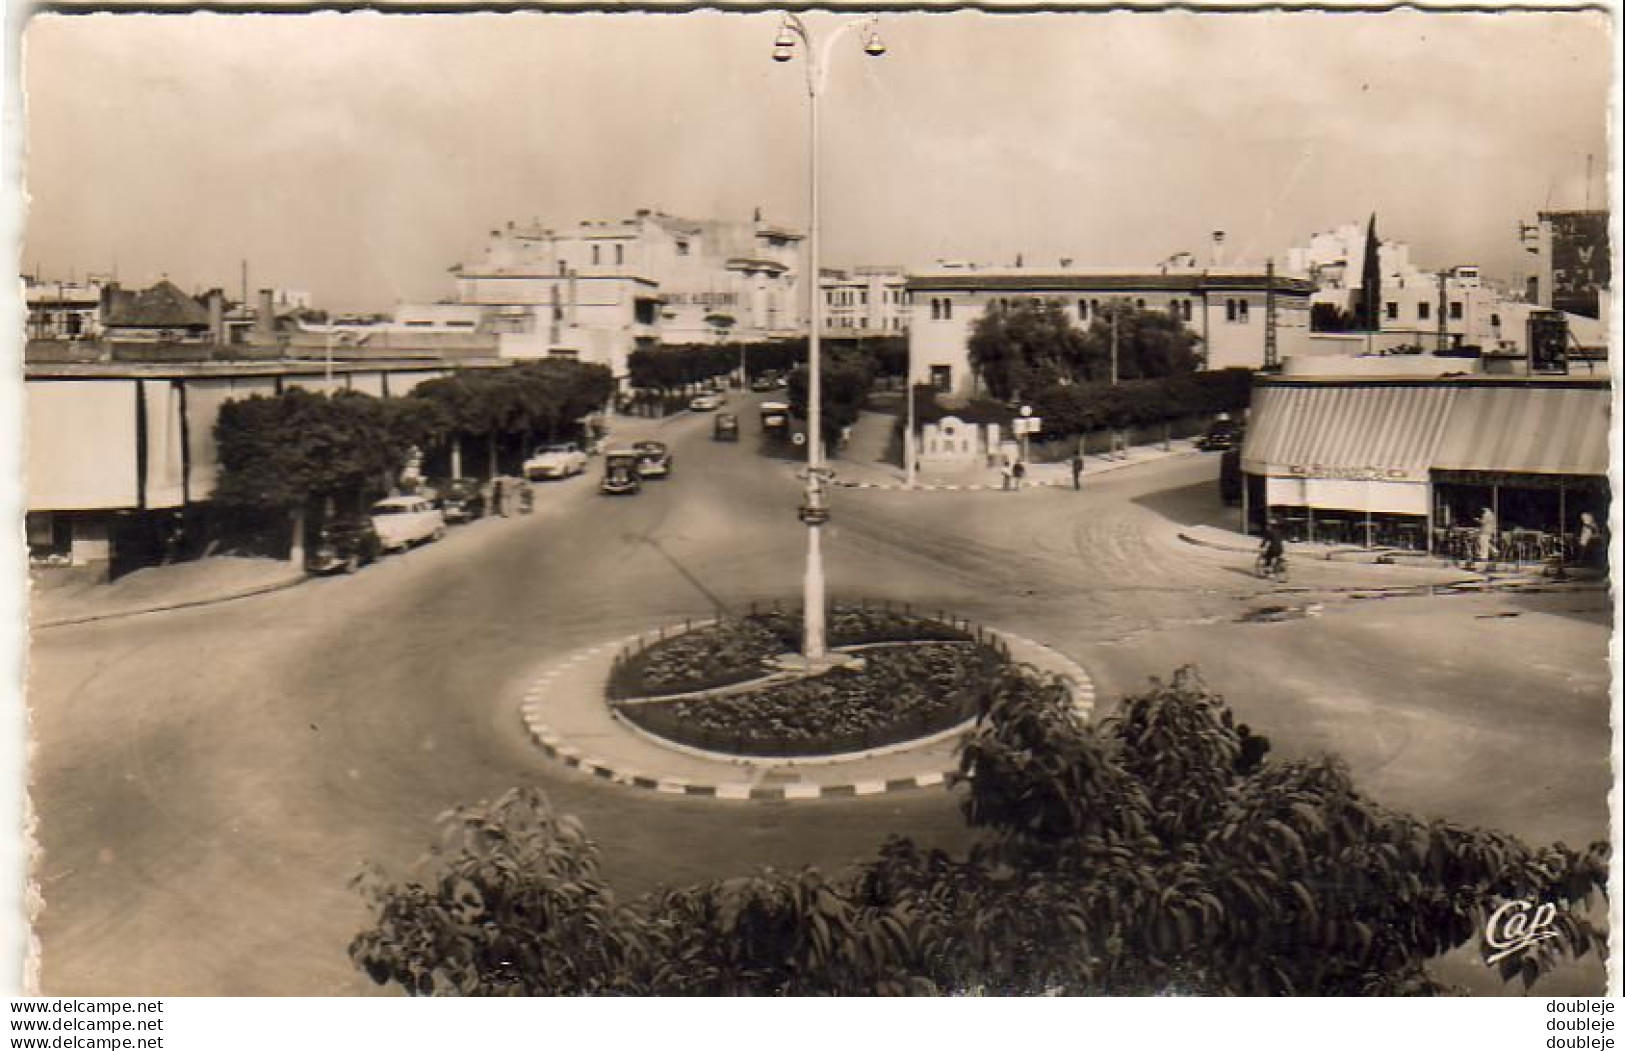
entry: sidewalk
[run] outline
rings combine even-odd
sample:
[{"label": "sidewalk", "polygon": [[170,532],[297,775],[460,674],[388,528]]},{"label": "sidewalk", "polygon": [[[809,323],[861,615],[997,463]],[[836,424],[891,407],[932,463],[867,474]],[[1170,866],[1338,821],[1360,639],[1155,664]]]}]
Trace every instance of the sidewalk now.
[{"label": "sidewalk", "polygon": [[306,579],[303,570],[284,560],[218,556],[135,571],[109,584],[83,582],[47,587],[31,586],[30,625],[34,630],[209,604],[286,588]]},{"label": "sidewalk", "polygon": [[[846,448],[830,459],[829,466],[835,473],[833,485],[845,488],[907,490],[905,469],[880,459],[889,446],[889,431],[894,418],[883,413],[863,413]],[[979,464],[962,467],[945,467],[922,462],[917,468],[915,489],[925,491],[957,491],[1000,490],[1004,488],[1002,469]],[[1191,438],[1171,442],[1166,449],[1162,442],[1130,447],[1119,459],[1103,454],[1086,455],[1082,483],[1086,488],[1092,478],[1119,469],[1184,455],[1199,455]],[[1028,463],[1023,487],[1072,488],[1070,463]]]},{"label": "sidewalk", "polygon": [[[660,740],[615,716],[607,703],[605,689],[615,654],[640,636],[606,642],[554,664],[532,682],[524,694],[522,715],[531,738],[547,755],[590,775],[623,785],[675,795],[737,800],[778,801],[873,795],[944,784],[958,767],[957,746],[967,727],[955,728],[927,739],[845,756],[786,759],[743,758],[706,752]],[[1013,659],[1069,680],[1078,712],[1087,718],[1092,712],[1096,695],[1090,676],[1069,658],[1036,642],[1008,632],[995,632],[1008,645]],[[657,636],[650,632],[643,641],[654,642]]]},{"label": "sidewalk", "polygon": [[[1449,559],[1407,550],[1387,548],[1365,548],[1353,545],[1298,542],[1288,542],[1285,546],[1290,559],[1374,564],[1432,570],[1452,570],[1471,578],[1492,577],[1503,583],[1559,583],[1542,564],[1497,563],[1490,575],[1464,567]],[[1255,555],[1259,550],[1260,538],[1215,525],[1180,526],[1179,540],[1192,545],[1238,554]],[[1572,587],[1605,586],[1605,580],[1593,571],[1570,568],[1564,580]]]}]

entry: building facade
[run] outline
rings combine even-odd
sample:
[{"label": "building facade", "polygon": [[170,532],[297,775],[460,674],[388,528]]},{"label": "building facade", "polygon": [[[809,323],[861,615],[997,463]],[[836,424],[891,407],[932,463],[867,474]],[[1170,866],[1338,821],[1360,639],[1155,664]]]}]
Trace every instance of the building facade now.
[{"label": "building facade", "polygon": [[1172,314],[1195,336],[1206,368],[1264,367],[1306,350],[1309,331],[1309,301],[1314,287],[1307,281],[1254,269],[1198,270],[1191,268],[1162,272],[956,268],[912,272],[907,279],[911,383],[927,383],[954,397],[970,397],[979,387],[969,361],[968,344],[975,322],[995,303],[1026,300],[1057,300],[1076,324],[1086,329],[1101,310],[1115,302]]},{"label": "building facade", "polygon": [[805,331],[802,234],[757,218],[747,222],[686,219],[643,209],[630,218],[611,222],[584,221],[567,230],[512,224],[493,232],[481,259],[454,267],[458,304],[480,307],[491,329],[499,334],[504,357],[568,356],[609,365],[619,378],[626,374],[626,358],[633,349],[665,343],[708,343],[731,339],[756,340],[784,337]]},{"label": "building facade", "polygon": [[210,500],[220,471],[214,429],[222,404],[256,395],[273,396],[295,386],[315,392],[357,391],[379,397],[405,395],[422,382],[452,374],[443,362],[339,363],[263,362],[156,364],[50,364],[25,366],[24,394],[28,434],[25,509],[31,561],[40,566],[87,569],[104,577],[124,546],[136,546],[149,540],[155,517],[184,512]]},{"label": "building facade", "polygon": [[1474,531],[1487,508],[1497,524],[1497,547],[1506,561],[1548,558],[1576,533],[1582,512],[1607,522],[1610,388],[1606,378],[1444,375],[1431,375],[1288,375],[1256,378],[1247,436],[1241,454],[1244,524],[1253,531],[1274,517],[1292,539],[1442,552],[1460,533]]},{"label": "building facade", "polygon": [[847,269],[826,268],[820,274],[820,293],[823,298],[822,318],[824,335],[840,337],[902,336],[909,330],[910,315],[906,273],[899,267],[859,267]]},{"label": "building facade", "polygon": [[[1371,352],[1474,349],[1487,356],[1522,357],[1527,351],[1530,312],[1548,308],[1565,311],[1575,344],[1605,357],[1606,332],[1595,320],[1600,317],[1598,305],[1607,288],[1606,213],[1541,213],[1540,222],[1527,228],[1531,249],[1540,259],[1540,275],[1531,280],[1530,294],[1504,289],[1485,279],[1478,265],[1459,265],[1434,271],[1413,264],[1409,244],[1382,240],[1377,254],[1381,281],[1376,331],[1367,339]],[[1367,227],[1350,223],[1313,235],[1306,244],[1288,251],[1287,270],[1316,284],[1312,303],[1352,312],[1363,291],[1363,262],[1366,250]],[[1341,340],[1325,339],[1323,350],[1336,355],[1347,351]]]}]

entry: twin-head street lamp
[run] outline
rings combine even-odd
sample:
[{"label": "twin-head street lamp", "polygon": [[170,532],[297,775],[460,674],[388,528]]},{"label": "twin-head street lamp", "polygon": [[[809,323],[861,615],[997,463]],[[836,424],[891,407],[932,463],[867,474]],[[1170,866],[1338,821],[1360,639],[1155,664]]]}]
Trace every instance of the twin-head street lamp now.
[{"label": "twin-head street lamp", "polygon": [[825,585],[821,555],[820,528],[829,518],[822,491],[825,477],[822,434],[820,337],[822,324],[821,270],[819,246],[819,99],[827,72],[827,48],[847,30],[858,25],[864,29],[863,51],[872,58],[883,55],[886,49],[875,28],[876,20],[870,17],[841,24],[820,46],[802,20],[794,13],[786,13],[771,54],[774,62],[787,62],[794,56],[798,40],[805,48],[806,84],[809,101],[809,141],[808,316],[810,325],[808,363],[808,417],[806,487],[800,515],[808,530],[808,549],[804,580],[804,631],[802,655],[810,671],[830,664],[826,635]]}]

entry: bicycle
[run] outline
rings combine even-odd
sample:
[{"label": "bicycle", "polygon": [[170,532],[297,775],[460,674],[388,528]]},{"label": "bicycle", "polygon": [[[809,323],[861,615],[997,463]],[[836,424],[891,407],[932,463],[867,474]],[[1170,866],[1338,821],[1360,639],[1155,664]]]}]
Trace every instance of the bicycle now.
[{"label": "bicycle", "polygon": [[1287,579],[1287,564],[1284,554],[1271,556],[1261,550],[1256,557],[1254,570],[1257,577],[1261,579],[1271,579],[1278,583],[1285,583]]}]

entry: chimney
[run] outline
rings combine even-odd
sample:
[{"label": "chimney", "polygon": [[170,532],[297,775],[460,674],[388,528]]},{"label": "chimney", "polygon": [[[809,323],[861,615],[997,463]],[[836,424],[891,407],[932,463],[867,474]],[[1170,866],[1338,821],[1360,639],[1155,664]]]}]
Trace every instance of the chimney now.
[{"label": "chimney", "polygon": [[256,343],[267,344],[275,342],[275,320],[273,294],[272,289],[260,289],[258,295],[258,308],[255,315],[254,328]]},{"label": "chimney", "polygon": [[223,345],[227,342],[224,323],[224,292],[219,288],[214,288],[207,293],[206,300],[208,311],[210,341],[217,345]]}]

